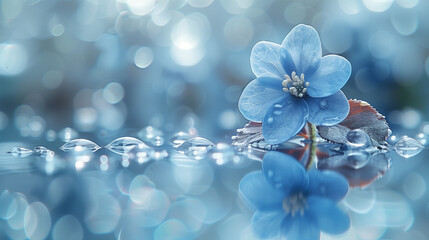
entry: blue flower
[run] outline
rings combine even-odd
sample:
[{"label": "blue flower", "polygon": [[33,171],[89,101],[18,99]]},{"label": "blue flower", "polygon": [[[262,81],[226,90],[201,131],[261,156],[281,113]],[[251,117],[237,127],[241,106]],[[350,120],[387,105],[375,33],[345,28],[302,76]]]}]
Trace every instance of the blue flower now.
[{"label": "blue flower", "polygon": [[342,175],[332,171],[324,171],[312,170],[307,173],[303,166],[292,157],[279,152],[271,151],[264,156],[262,171],[249,172],[241,181],[239,187],[241,198],[252,210],[256,210],[253,216],[251,224],[255,234],[261,238],[268,238],[275,237],[280,235],[289,239],[301,239],[308,240],[319,239],[321,230],[330,234],[336,234],[344,232],[349,228],[350,222],[348,215],[340,210],[335,204],[348,193],[348,182]]},{"label": "blue flower", "polygon": [[271,144],[278,144],[286,141],[297,134],[308,121],[316,125],[332,126],[342,121],[347,117],[349,110],[349,105],[345,96],[340,90],[349,79],[351,72],[351,64],[344,58],[337,55],[329,55],[322,57],[321,43],[317,32],[313,27],[301,24],[293,28],[283,41],[281,45],[263,41],[256,44],[252,50],[250,60],[252,70],[257,78],[249,83],[244,90],[239,101],[239,108],[244,117],[251,121],[262,122],[264,139]]}]

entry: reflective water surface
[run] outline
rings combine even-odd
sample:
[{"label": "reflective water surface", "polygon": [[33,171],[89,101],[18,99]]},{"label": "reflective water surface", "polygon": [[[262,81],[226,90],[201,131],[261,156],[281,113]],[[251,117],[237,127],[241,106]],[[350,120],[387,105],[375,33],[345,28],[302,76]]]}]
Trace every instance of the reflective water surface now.
[{"label": "reflective water surface", "polygon": [[[415,156],[406,159],[393,150],[346,149],[333,143],[320,142],[313,145],[296,140],[270,151],[250,146],[238,149],[227,143],[214,143],[208,139],[183,133],[168,135],[146,129],[144,133],[137,134],[142,138],[132,137],[76,139],[65,143],[61,140],[36,142],[28,138],[21,141],[3,141],[0,146],[0,239],[234,239],[280,239],[285,237],[296,239],[428,239],[429,208],[427,186],[429,165],[425,159],[429,156],[426,150]],[[163,143],[158,143],[162,135]]]}]

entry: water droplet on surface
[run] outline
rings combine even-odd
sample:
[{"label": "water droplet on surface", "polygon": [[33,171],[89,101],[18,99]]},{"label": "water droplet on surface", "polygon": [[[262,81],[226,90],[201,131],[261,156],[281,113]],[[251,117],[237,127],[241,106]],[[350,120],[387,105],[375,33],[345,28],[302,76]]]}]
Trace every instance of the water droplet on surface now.
[{"label": "water droplet on surface", "polygon": [[64,142],[67,142],[78,137],[78,132],[71,128],[68,127],[63,129],[58,133],[58,138]]},{"label": "water droplet on surface", "polygon": [[176,146],[176,147],[180,145],[184,142],[193,137],[189,134],[184,132],[179,132],[175,134],[170,138],[169,143],[174,146]]},{"label": "water droplet on surface", "polygon": [[162,131],[158,129],[151,126],[147,126],[149,127],[144,128],[137,133],[137,136],[144,141],[154,146],[161,146],[164,144],[163,133]]},{"label": "water droplet on surface", "polygon": [[89,151],[94,152],[101,148],[95,143],[89,140],[85,139],[75,139],[66,143],[62,146],[60,148],[62,151],[67,152],[76,151],[74,152]]},{"label": "water droplet on surface", "polygon": [[150,148],[150,147],[140,140],[136,138],[132,137],[122,137],[116,139],[104,147],[107,149],[115,153],[123,155],[128,153],[135,148]]},{"label": "water droplet on surface", "polygon": [[45,159],[49,161],[53,160],[53,158],[55,154],[55,152],[50,150],[43,146],[37,146],[33,148],[33,152],[40,156],[40,157],[47,158]]},{"label": "water droplet on surface", "polygon": [[348,132],[346,136],[346,144],[349,148],[353,149],[358,148],[366,148],[371,146],[372,145],[372,141],[368,134],[363,131],[359,129],[355,129]]},{"label": "water droplet on surface", "polygon": [[214,145],[214,143],[207,139],[200,137],[195,137],[190,139],[189,139],[180,145],[176,147],[176,150],[183,153],[189,157],[199,160],[205,158],[205,157],[207,153]]},{"label": "water droplet on surface", "polygon": [[267,120],[267,123],[272,123],[273,122],[273,118],[271,117],[270,116]]},{"label": "water droplet on surface", "polygon": [[403,136],[400,140],[397,141],[393,148],[400,156],[407,158],[414,156],[421,152],[424,148],[424,146],[418,141],[414,139],[407,136]]},{"label": "water droplet on surface", "polygon": [[21,147],[13,147],[10,152],[13,156],[18,157],[25,157],[30,155],[34,153],[33,152],[32,150]]}]

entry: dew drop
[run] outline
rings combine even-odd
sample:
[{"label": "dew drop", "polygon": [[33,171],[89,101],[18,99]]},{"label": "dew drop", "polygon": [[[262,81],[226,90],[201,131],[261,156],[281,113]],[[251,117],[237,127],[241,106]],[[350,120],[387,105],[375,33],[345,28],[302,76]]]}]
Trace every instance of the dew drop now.
[{"label": "dew drop", "polygon": [[283,112],[281,111],[274,111],[274,112],[275,115],[279,115]]},{"label": "dew drop", "polygon": [[268,173],[268,177],[271,178],[274,176],[274,172],[271,170],[269,170]]},{"label": "dew drop", "polygon": [[10,152],[13,156],[18,157],[25,157],[30,155],[34,153],[33,152],[32,150],[21,147],[13,147]]},{"label": "dew drop", "polygon": [[280,104],[275,104],[274,107],[277,108],[282,108],[282,105]]},{"label": "dew drop", "polygon": [[62,151],[67,152],[76,151],[74,152],[89,151],[94,152],[101,148],[95,143],[89,140],[85,139],[75,139],[66,143],[62,146],[60,148]]},{"label": "dew drop", "polygon": [[78,137],[78,132],[71,128],[68,127],[63,129],[58,133],[58,138],[64,142],[67,142]]},{"label": "dew drop", "polygon": [[394,146],[394,150],[401,156],[407,158],[414,156],[421,152],[424,148],[424,146],[418,141],[414,139],[407,136],[403,136],[402,138],[398,140]]},{"label": "dew drop", "polygon": [[267,119],[267,123],[271,123],[269,124],[273,123],[273,117],[270,117]]},{"label": "dew drop", "polygon": [[150,147],[145,144],[145,143],[138,139],[133,137],[122,137],[116,139],[104,147],[111,151],[115,153],[123,155],[128,153],[135,148],[146,148]]},{"label": "dew drop", "polygon": [[326,99],[322,99],[324,100],[320,101],[320,108],[324,110],[328,109],[328,101]]},{"label": "dew drop", "polygon": [[214,145],[214,143],[207,139],[200,137],[195,137],[190,139],[189,139],[180,145],[176,147],[176,150],[183,153],[189,157],[199,160],[205,158],[205,157],[207,153]]},{"label": "dew drop", "polygon": [[355,129],[348,132],[346,136],[346,143],[348,147],[352,149],[361,148],[365,148],[370,147],[372,142],[370,136],[369,138],[368,134],[363,131],[359,129]]},{"label": "dew drop", "polygon": [[170,138],[169,143],[175,147],[179,146],[187,140],[193,137],[189,134],[184,132],[179,132],[175,134]]}]

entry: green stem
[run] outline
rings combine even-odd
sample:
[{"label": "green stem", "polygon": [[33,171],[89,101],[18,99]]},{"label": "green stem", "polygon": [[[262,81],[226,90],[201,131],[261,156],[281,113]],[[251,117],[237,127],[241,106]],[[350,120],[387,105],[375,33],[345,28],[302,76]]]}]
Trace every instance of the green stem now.
[{"label": "green stem", "polygon": [[309,122],[308,123],[309,132],[311,142],[310,143],[310,159],[306,167],[308,171],[308,169],[310,169],[313,164],[315,160],[316,154],[316,135],[317,131],[315,125]]}]

